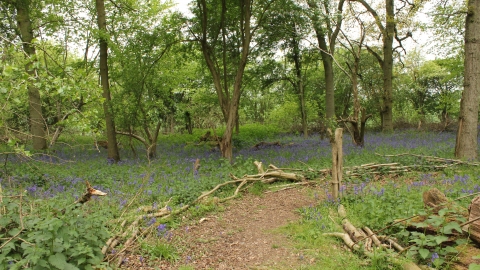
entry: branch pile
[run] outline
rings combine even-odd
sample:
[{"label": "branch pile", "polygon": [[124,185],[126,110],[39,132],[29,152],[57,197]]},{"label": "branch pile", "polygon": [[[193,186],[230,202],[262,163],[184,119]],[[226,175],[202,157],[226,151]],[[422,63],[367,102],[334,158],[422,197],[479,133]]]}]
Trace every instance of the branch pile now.
[{"label": "branch pile", "polygon": [[[361,229],[354,226],[346,217],[346,211],[343,205],[339,205],[338,210],[339,217],[342,217],[342,224],[343,232],[324,233],[325,236],[333,236],[342,239],[345,244],[350,250],[358,252],[370,258],[374,256],[373,249],[388,249],[400,253],[404,251],[404,248],[399,244],[394,239],[384,235],[378,235],[367,227],[361,228]],[[420,270],[421,268],[412,262],[406,262],[395,257],[392,257],[392,262],[402,266],[404,270]]]}]

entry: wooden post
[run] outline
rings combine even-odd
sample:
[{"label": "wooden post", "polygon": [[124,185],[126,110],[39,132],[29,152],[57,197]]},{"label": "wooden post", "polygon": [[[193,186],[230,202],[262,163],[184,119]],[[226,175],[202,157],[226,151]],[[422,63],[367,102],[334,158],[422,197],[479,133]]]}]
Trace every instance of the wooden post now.
[{"label": "wooden post", "polygon": [[339,191],[343,175],[343,153],[342,144],[343,128],[337,128],[334,135],[329,128],[328,131],[332,148],[332,182],[331,180],[332,188],[332,195],[334,200],[337,200],[339,196]]}]

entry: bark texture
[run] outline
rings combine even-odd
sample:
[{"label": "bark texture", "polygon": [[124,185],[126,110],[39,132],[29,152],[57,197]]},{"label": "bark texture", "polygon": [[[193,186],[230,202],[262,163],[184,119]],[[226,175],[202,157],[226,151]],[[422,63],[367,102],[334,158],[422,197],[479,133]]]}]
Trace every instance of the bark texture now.
[{"label": "bark texture", "polygon": [[[315,0],[310,0],[306,2],[313,11],[312,19],[316,36],[322,59],[322,63],[324,68],[325,84],[325,102],[326,119],[333,119],[335,116],[334,84],[334,69],[333,69],[335,46],[336,42],[341,26],[343,18],[342,19],[344,0],[340,0],[336,10],[331,13],[339,14],[336,18],[336,20],[333,24],[329,21],[325,27],[320,15],[320,8]],[[330,12],[328,1],[324,1],[325,9]]]},{"label": "bark texture", "polygon": [[478,158],[477,147],[478,120],[479,100],[478,98],[480,85],[480,0],[468,0],[468,11],[465,26],[465,58],[464,89],[462,95],[459,119],[459,123],[456,142],[455,155],[457,158],[474,159]]},{"label": "bark texture", "polygon": [[36,50],[32,43],[33,39],[34,39],[30,14],[30,0],[18,0],[14,2],[17,13],[17,25],[23,45],[23,49],[30,60],[25,65],[26,72],[35,80],[30,82],[27,87],[28,89],[29,112],[30,120],[30,127],[33,143],[33,149],[38,150],[47,149],[46,135],[43,115],[42,110],[41,98],[39,89],[34,84],[38,79],[36,69],[33,64],[36,60]]},{"label": "bark texture", "polygon": [[395,26],[394,0],[386,0],[386,24],[385,31],[383,34],[383,50],[384,60],[382,68],[383,72],[383,91],[382,130],[389,132],[393,131],[393,100],[392,96],[393,88],[392,80],[393,76],[393,45]]},{"label": "bark texture", "polygon": [[116,137],[116,133],[111,102],[111,97],[109,85],[108,62],[108,45],[106,37],[106,15],[104,3],[104,0],[96,0],[97,18],[98,27],[100,31],[100,36],[99,40],[100,46],[100,75],[104,101],[103,106],[106,124],[106,129],[108,145],[108,158],[116,162],[120,160],[117,142]]}]

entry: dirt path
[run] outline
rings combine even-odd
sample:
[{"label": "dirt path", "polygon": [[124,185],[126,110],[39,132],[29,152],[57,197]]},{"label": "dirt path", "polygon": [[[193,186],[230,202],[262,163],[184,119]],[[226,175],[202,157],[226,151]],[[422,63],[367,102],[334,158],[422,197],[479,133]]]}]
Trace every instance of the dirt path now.
[{"label": "dirt path", "polygon": [[239,199],[230,201],[224,211],[211,214],[200,220],[191,221],[190,224],[183,224],[173,232],[174,236],[173,242],[181,249],[181,257],[174,265],[168,264],[164,261],[151,261],[147,263],[144,259],[134,255],[130,256],[122,268],[129,269],[177,269],[181,266],[190,266],[195,269],[295,269],[306,263],[296,251],[291,241],[285,236],[274,230],[300,218],[297,209],[314,204],[314,199],[308,194],[309,188],[295,188],[257,196],[249,194]]}]

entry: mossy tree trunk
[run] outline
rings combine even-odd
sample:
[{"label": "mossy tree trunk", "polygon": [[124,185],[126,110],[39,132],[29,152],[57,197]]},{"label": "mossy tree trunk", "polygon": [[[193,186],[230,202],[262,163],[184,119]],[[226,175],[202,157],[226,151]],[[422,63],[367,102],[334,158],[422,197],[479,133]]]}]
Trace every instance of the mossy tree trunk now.
[{"label": "mossy tree trunk", "polygon": [[100,62],[100,76],[104,99],[103,108],[105,117],[108,148],[108,158],[117,163],[120,159],[116,137],[116,133],[113,112],[111,104],[111,97],[109,84],[108,61],[108,45],[107,41],[106,18],[104,0],[96,0],[97,20],[99,30]]},{"label": "mossy tree trunk", "polygon": [[36,62],[36,51],[32,42],[34,38],[31,19],[30,16],[30,0],[18,0],[13,2],[17,12],[17,25],[20,35],[20,36],[26,56],[29,58],[25,66],[25,70],[33,80],[29,80],[28,87],[29,114],[30,120],[30,128],[33,144],[33,148],[37,150],[47,149],[47,144],[45,127],[45,123],[42,112],[42,103],[39,89],[35,86],[35,82],[38,81],[38,77],[34,62]]}]

